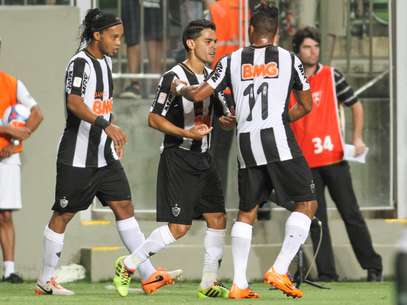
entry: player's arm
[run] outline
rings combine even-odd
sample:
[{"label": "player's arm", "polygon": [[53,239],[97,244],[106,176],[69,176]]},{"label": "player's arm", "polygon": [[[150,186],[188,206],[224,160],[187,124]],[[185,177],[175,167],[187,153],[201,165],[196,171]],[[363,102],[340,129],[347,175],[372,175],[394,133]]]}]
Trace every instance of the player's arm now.
[{"label": "player's arm", "polygon": [[359,155],[363,153],[366,147],[363,138],[364,115],[363,105],[360,101],[358,101],[351,106],[353,123],[352,138],[352,143],[355,147],[355,156]]},{"label": "player's arm", "polygon": [[207,98],[217,92],[223,91],[227,85],[227,78],[228,64],[229,60],[228,57],[223,57],[217,64],[215,68],[209,76],[207,80],[199,85],[188,86],[180,80],[175,78],[174,79],[171,85],[171,93],[181,95],[190,100],[196,102],[201,101]]},{"label": "player's arm", "polygon": [[312,110],[312,97],[309,89],[306,91],[294,91],[295,96],[296,94],[296,99],[297,103],[289,110],[288,114],[290,122],[293,122],[301,118],[307,114]]},{"label": "player's arm", "polygon": [[301,62],[297,56],[292,55],[292,59],[293,67],[292,71],[293,89],[296,96],[297,103],[289,110],[288,115],[290,122],[293,122],[303,117],[312,110],[312,96],[310,90],[310,86],[308,81],[305,75],[304,68]]},{"label": "player's arm", "polygon": [[335,69],[334,70],[334,77],[336,89],[337,97],[338,101],[345,106],[351,108],[353,124],[352,125],[352,143],[355,147],[355,156],[359,155],[363,153],[366,147],[363,138],[364,114],[363,107],[362,103],[358,100],[353,90],[346,80],[342,73]]},{"label": "player's arm", "polygon": [[198,102],[202,101],[207,98],[213,94],[214,94],[214,89],[211,87],[205,82],[199,85],[194,85],[188,86],[182,81],[178,79],[174,79],[172,84],[171,87],[171,92],[183,96],[187,99],[194,102]]},{"label": "player's arm", "polygon": [[173,106],[175,99],[171,91],[173,80],[178,77],[172,71],[164,74],[160,80],[157,90],[157,94],[150,109],[150,112],[148,116],[148,123],[149,127],[156,129],[166,134],[176,136],[200,140],[204,136],[210,132],[213,129],[208,127],[207,125],[203,124],[196,126],[188,130],[178,127],[167,119],[166,116]]},{"label": "player's arm", "polygon": [[111,138],[115,146],[123,146],[127,141],[127,137],[120,127],[108,121],[102,116],[98,116],[92,112],[84,102],[84,95],[87,83],[84,79],[89,79],[90,73],[90,68],[88,63],[82,58],[77,58],[71,62],[68,68],[68,76],[66,82],[66,93],[68,94],[67,101],[67,108],[78,118],[103,129],[107,135],[107,136]]},{"label": "player's arm", "polygon": [[39,106],[27,89],[22,81],[19,80],[17,84],[17,101],[29,109],[30,109],[30,115],[26,123],[26,127],[30,130],[30,134],[36,130],[43,120],[43,116]]},{"label": "player's arm", "polygon": [[212,127],[209,128],[206,124],[195,125],[195,126],[189,129],[184,129],[179,127],[175,125],[164,117],[156,113],[150,112],[148,118],[148,123],[150,127],[158,130],[166,134],[197,140],[201,140],[204,136],[208,134],[212,131]]},{"label": "player's arm", "polygon": [[27,139],[30,135],[31,131],[26,127],[18,127],[3,125],[1,125],[0,128],[0,134],[5,135],[11,138],[19,140],[23,140]]}]

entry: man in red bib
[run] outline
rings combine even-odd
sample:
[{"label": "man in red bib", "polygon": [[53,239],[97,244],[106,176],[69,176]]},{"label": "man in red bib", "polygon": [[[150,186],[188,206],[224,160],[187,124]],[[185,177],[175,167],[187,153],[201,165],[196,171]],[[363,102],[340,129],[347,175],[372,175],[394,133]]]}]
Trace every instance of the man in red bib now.
[{"label": "man in red bib", "polygon": [[[310,84],[313,101],[313,110],[306,116],[291,125],[295,136],[312,171],[317,193],[317,199],[319,204],[316,217],[322,221],[324,235],[319,253],[316,260],[320,280],[329,281],[338,279],[335,267],[334,259],[327,219],[327,208],[324,193],[326,185],[343,220],[355,254],[362,268],[368,271],[368,281],[380,281],[382,277],[382,261],[380,256],[374,251],[371,238],[366,224],[361,214],[354,192],[348,163],[343,159],[344,153],[343,125],[339,115],[339,106],[343,105],[352,109],[353,123],[352,142],[355,146],[355,155],[362,154],[366,148],[362,138],[363,124],[363,107],[341,73],[334,68],[319,63],[319,54],[320,34],[316,28],[307,27],[298,31],[293,39],[293,50],[302,61]],[[319,240],[319,228],[314,224],[311,228],[311,236],[315,250]],[[296,97],[291,93],[290,105],[295,105]]]},{"label": "man in red bib", "polygon": [[[23,82],[0,70],[0,246],[3,258],[3,272],[2,281],[12,283],[18,284],[23,282],[22,277],[15,272],[15,242],[16,238],[12,214],[22,208],[21,191],[21,163],[20,154],[23,150],[23,146],[22,142],[28,139],[37,128],[42,120],[42,115],[39,107],[37,103],[26,88]],[[10,107],[17,104],[21,104],[31,111],[25,127],[19,127],[8,125],[2,121],[5,111]],[[13,141],[18,139],[20,145]]]}]

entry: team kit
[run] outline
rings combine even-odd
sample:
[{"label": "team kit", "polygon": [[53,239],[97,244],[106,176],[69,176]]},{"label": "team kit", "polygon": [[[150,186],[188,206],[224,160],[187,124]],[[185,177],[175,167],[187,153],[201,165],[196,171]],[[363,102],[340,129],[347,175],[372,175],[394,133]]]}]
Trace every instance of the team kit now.
[{"label": "team kit", "polygon": [[[250,20],[249,34],[250,46],[239,49],[221,58],[212,70],[208,67],[214,59],[216,51],[216,25],[205,19],[193,20],[183,29],[182,42],[186,51],[186,59],[162,74],[148,116],[148,125],[163,134],[156,183],[156,221],[165,224],[158,226],[146,237],[140,229],[126,173],[120,161],[125,154],[126,134],[115,122],[112,115],[114,105],[113,98],[112,58],[118,51],[124,31],[123,23],[118,17],[97,9],[89,10],[83,22],[81,45],[75,55],[69,60],[65,73],[65,98],[66,124],[58,146],[55,195],[50,220],[44,230],[43,256],[41,271],[34,289],[37,295],[74,295],[73,291],[67,289],[56,281],[55,271],[63,251],[65,232],[71,219],[80,211],[88,208],[96,196],[102,205],[110,208],[115,216],[117,230],[129,254],[116,258],[113,282],[118,294],[126,298],[134,273],[138,273],[143,291],[147,294],[154,293],[162,287],[173,283],[182,275],[182,270],[165,270],[154,266],[150,257],[166,248],[187,234],[195,219],[206,221],[202,275],[197,292],[198,298],[258,299],[260,295],[251,289],[246,276],[254,224],[258,205],[269,199],[273,189],[280,202],[295,202],[295,208],[286,221],[284,239],[279,253],[264,274],[265,283],[294,298],[301,298],[304,294],[292,281],[288,273],[289,266],[308,235],[317,206],[315,186],[310,169],[291,128],[291,123],[310,113],[313,102],[309,84],[300,59],[293,53],[276,45],[275,40],[278,30],[278,9],[268,5],[260,5],[255,10]],[[218,120],[220,127],[229,130],[236,129],[239,205],[239,213],[230,233],[233,259],[233,279],[231,287],[226,287],[219,279],[219,268],[223,257],[226,232],[226,216],[224,192],[213,158],[210,153],[213,120]],[[225,90],[231,93],[232,100],[225,99]],[[290,102],[291,93],[297,97],[296,102]]]}]

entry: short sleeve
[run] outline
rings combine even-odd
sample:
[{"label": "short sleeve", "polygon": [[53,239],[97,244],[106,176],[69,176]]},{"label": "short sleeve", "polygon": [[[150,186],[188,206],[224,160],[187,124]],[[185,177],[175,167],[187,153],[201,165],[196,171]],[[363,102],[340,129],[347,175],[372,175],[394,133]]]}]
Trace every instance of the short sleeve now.
[{"label": "short sleeve", "polygon": [[154,100],[150,109],[150,112],[158,114],[163,116],[167,116],[166,115],[171,104],[174,98],[171,92],[171,85],[173,80],[177,75],[171,71],[164,74],[161,78],[159,84],[157,88],[157,92]]},{"label": "short sleeve", "polygon": [[298,57],[296,55],[292,54],[293,66],[293,76],[292,74],[293,80],[293,89],[297,90],[298,91],[306,91],[310,89],[310,86],[307,77],[306,77],[304,68],[302,63]]},{"label": "short sleeve", "polygon": [[29,109],[30,109],[38,104],[37,103],[31,95],[25,86],[22,81],[18,80],[17,83],[17,102],[23,105]]},{"label": "short sleeve", "polygon": [[231,68],[227,66],[230,64],[229,56],[225,56],[218,62],[215,68],[212,72],[208,77],[206,81],[209,86],[213,88],[215,92],[219,92],[224,90],[228,85],[228,73],[227,71]]},{"label": "short sleeve", "polygon": [[76,95],[83,97],[85,94],[90,75],[90,66],[84,58],[76,57],[68,66],[67,73],[65,83],[65,90],[67,94],[71,94]]},{"label": "short sleeve", "polygon": [[357,97],[354,92],[352,88],[348,83],[345,78],[343,74],[341,73],[336,69],[334,69],[334,76],[336,91],[337,98],[339,102],[342,102],[345,106],[349,107],[356,103],[357,101]]}]

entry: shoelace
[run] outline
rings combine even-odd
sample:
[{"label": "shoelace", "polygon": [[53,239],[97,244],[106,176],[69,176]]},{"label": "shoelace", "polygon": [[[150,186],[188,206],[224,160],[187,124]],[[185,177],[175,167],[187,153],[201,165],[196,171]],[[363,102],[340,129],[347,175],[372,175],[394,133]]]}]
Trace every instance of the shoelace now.
[{"label": "shoelace", "polygon": [[223,288],[226,288],[227,289],[226,285],[225,287],[224,285],[221,281],[218,281],[214,282],[215,287],[216,286],[219,286]]},{"label": "shoelace", "polygon": [[122,286],[123,285],[128,285],[130,281],[130,276],[128,271],[125,267],[123,263],[121,263],[118,267],[119,270],[117,270],[121,281]]}]

